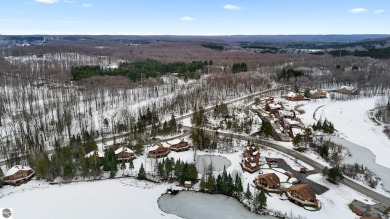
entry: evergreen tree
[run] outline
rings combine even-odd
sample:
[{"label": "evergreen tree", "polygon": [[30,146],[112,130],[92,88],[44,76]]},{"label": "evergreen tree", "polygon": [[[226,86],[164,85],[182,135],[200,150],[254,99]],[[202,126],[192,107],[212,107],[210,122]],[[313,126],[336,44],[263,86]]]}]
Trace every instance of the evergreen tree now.
[{"label": "evergreen tree", "polygon": [[176,178],[179,178],[181,175],[182,170],[182,166],[181,164],[180,157],[176,162],[174,168],[174,174]]},{"label": "evergreen tree", "polygon": [[162,162],[158,162],[157,167],[157,171],[160,178],[165,180],[166,179],[166,175],[164,167],[165,161],[164,163],[164,159]]},{"label": "evergreen tree", "polygon": [[105,151],[105,155],[104,160],[103,170],[108,171],[110,171],[110,177],[113,178],[116,174],[118,170],[117,164],[117,160],[114,149],[113,148],[109,148],[109,149]]},{"label": "evergreen tree", "polygon": [[197,180],[198,176],[198,172],[195,164],[188,164],[187,175],[186,180],[189,180],[193,182]]},{"label": "evergreen tree", "polygon": [[3,180],[4,174],[2,170],[2,168],[0,168],[0,188],[2,188],[3,184]]},{"label": "evergreen tree", "polygon": [[97,146],[95,141],[94,140],[90,140],[86,142],[83,145],[85,152],[86,153],[88,153],[94,150],[97,150]]},{"label": "evergreen tree", "polygon": [[244,198],[249,201],[250,200],[252,199],[252,194],[249,188],[249,182],[247,185],[246,193],[245,191]]},{"label": "evergreen tree", "polygon": [[79,160],[79,165],[81,170],[81,174],[84,178],[85,177],[90,175],[90,164],[89,159],[84,157],[82,151],[80,151],[81,155],[80,153]]},{"label": "evergreen tree", "polygon": [[260,129],[260,133],[261,133],[266,136],[271,136],[273,131],[273,128],[270,122],[264,120],[263,122],[262,120],[262,124]]},{"label": "evergreen tree", "polygon": [[262,189],[258,192],[257,193],[254,198],[254,203],[253,203],[256,210],[260,210],[265,208],[267,206],[266,201],[267,203],[267,198],[263,189]]},{"label": "evergreen tree", "polygon": [[216,184],[215,179],[212,173],[210,173],[207,178],[207,179],[206,183],[205,188],[210,191],[214,191],[216,188]]},{"label": "evergreen tree", "polygon": [[188,172],[188,163],[183,163],[182,166],[182,171],[180,177],[180,182],[183,183],[187,180]]},{"label": "evergreen tree", "polygon": [[124,175],[124,170],[125,172],[126,166],[124,160],[122,160],[120,168],[121,168],[123,172],[122,175]]},{"label": "evergreen tree", "polygon": [[141,166],[139,170],[137,178],[140,180],[144,180],[148,178],[146,178],[146,173],[143,165],[141,162]]},{"label": "evergreen tree", "polygon": [[204,174],[203,174],[201,179],[200,182],[200,191],[204,191],[206,186],[205,177],[204,179]]},{"label": "evergreen tree", "polygon": [[133,159],[130,159],[129,164],[129,168],[131,172],[132,175],[132,171],[134,168]]},{"label": "evergreen tree", "polygon": [[323,174],[326,174],[327,178],[328,181],[332,183],[337,184],[344,179],[344,177],[342,173],[341,168],[338,166],[328,169],[325,169],[324,167]]},{"label": "evergreen tree", "polygon": [[35,175],[39,178],[50,180],[51,180],[51,162],[49,159],[47,154],[46,153],[42,153],[36,160],[35,165]]},{"label": "evergreen tree", "polygon": [[310,92],[310,89],[306,88],[304,92],[304,96],[307,98],[310,98],[312,96]]},{"label": "evergreen tree", "polygon": [[170,132],[176,133],[177,131],[177,125],[176,120],[173,113],[172,115],[171,113],[171,120],[169,122],[169,126]]},{"label": "evergreen tree", "polygon": [[76,173],[76,168],[75,164],[71,162],[68,162],[63,165],[63,177],[65,180],[69,180],[73,178],[74,178],[74,177]]},{"label": "evergreen tree", "polygon": [[173,166],[174,160],[173,158],[171,159],[167,159],[165,162],[165,173],[167,178],[170,177],[168,178],[172,178]]},{"label": "evergreen tree", "polygon": [[234,191],[238,193],[239,193],[243,192],[243,188],[242,184],[241,177],[238,176],[238,174],[236,174],[235,181],[234,186],[235,184],[234,188],[235,187]]}]

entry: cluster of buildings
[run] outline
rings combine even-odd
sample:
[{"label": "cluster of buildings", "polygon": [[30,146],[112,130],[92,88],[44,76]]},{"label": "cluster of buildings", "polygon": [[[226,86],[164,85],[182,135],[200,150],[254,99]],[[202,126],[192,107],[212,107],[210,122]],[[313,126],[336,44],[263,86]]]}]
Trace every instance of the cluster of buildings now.
[{"label": "cluster of buildings", "polygon": [[[158,142],[154,144],[147,153],[148,157],[157,158],[163,157],[169,154],[171,150],[177,152],[189,150],[190,146],[187,142],[182,139],[175,139],[170,141],[164,142]],[[33,169],[27,166],[17,165],[8,170],[5,175],[3,179],[3,184],[8,185],[17,185],[28,182],[33,177],[35,173]],[[127,162],[131,159],[135,159],[136,157],[134,151],[127,147],[122,145],[121,145],[115,150],[115,154],[118,161],[123,161]],[[104,159],[104,153],[98,150],[94,150],[85,155],[85,158],[89,158]]]},{"label": "cluster of buildings", "polygon": [[[135,158],[135,154],[134,151],[125,146],[120,146],[114,151],[117,159],[119,161],[128,161],[131,159]],[[101,152],[97,150],[94,150],[85,155],[86,158],[92,158],[90,157],[100,158],[104,158],[104,153]]]},{"label": "cluster of buildings", "polygon": [[187,142],[182,139],[175,139],[170,141],[164,142],[158,142],[154,143],[154,146],[148,149],[148,157],[154,158],[158,158],[167,156],[170,152],[171,150],[177,152],[185,151],[189,150],[190,146],[188,142]]},{"label": "cluster of buildings", "polygon": [[265,174],[260,174],[254,182],[255,186],[259,189],[263,189],[268,192],[285,193],[289,200],[299,205],[306,206],[318,207],[318,202],[316,198],[315,194],[311,188],[308,184],[299,184],[293,185],[287,189],[280,186],[280,178],[274,173],[267,173]]},{"label": "cluster of buildings", "polygon": [[[293,185],[289,188],[282,187],[280,183],[280,179],[277,174],[273,173],[268,173],[264,174],[260,174],[254,182],[255,186],[259,189],[263,189],[268,192],[285,193],[288,198],[293,202],[299,205],[306,206],[318,207],[318,202],[314,193],[308,184],[299,184]],[[247,146],[242,153],[243,157],[241,164],[243,170],[250,173],[253,173],[260,170],[260,151],[258,147],[252,146]],[[272,166],[272,160],[268,159],[267,162]],[[289,177],[293,177],[292,173],[286,172],[286,175],[290,173]]]},{"label": "cluster of buildings", "polygon": [[276,102],[273,97],[269,97],[264,100],[264,108],[260,109],[260,116],[263,122],[269,122],[273,129],[273,136],[276,140],[283,141],[289,141],[297,135],[304,135],[305,126],[301,122],[301,121],[296,115],[295,110],[285,107],[281,101]]}]

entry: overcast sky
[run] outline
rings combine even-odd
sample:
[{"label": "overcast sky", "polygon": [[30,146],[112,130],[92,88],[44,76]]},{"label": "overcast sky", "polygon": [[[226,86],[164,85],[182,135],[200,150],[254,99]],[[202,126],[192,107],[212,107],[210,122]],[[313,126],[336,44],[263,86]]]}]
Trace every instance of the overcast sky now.
[{"label": "overcast sky", "polygon": [[302,34],[390,34],[390,0],[240,0],[225,1],[221,0],[84,0],[0,0],[0,34],[102,34],[149,35],[153,34],[160,35],[237,35]]}]

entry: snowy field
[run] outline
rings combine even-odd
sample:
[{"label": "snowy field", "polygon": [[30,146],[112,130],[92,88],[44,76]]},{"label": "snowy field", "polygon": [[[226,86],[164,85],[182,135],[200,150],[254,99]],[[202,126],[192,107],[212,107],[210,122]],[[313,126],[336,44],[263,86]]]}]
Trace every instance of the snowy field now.
[{"label": "snowy field", "polygon": [[181,192],[175,196],[168,194],[164,195],[159,199],[158,203],[161,209],[165,212],[172,214],[177,215],[184,218],[194,219],[201,218],[217,218],[236,219],[240,218],[253,219],[270,219],[276,217],[267,216],[263,216],[252,213],[247,209],[239,202],[236,199],[222,195],[213,195],[200,193],[190,192]]}]

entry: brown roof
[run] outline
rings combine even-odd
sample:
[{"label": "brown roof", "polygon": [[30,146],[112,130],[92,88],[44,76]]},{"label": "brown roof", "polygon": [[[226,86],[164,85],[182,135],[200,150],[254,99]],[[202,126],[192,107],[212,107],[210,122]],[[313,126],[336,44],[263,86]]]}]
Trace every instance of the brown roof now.
[{"label": "brown roof", "polygon": [[278,185],[280,184],[280,180],[278,176],[274,173],[266,173],[268,174],[263,174],[258,176],[258,180],[263,179],[267,182],[268,187],[272,187],[273,186]]},{"label": "brown roof", "polygon": [[315,194],[309,186],[308,184],[298,184],[289,188],[290,192],[295,194],[292,195],[304,201],[307,200],[316,200]]}]

